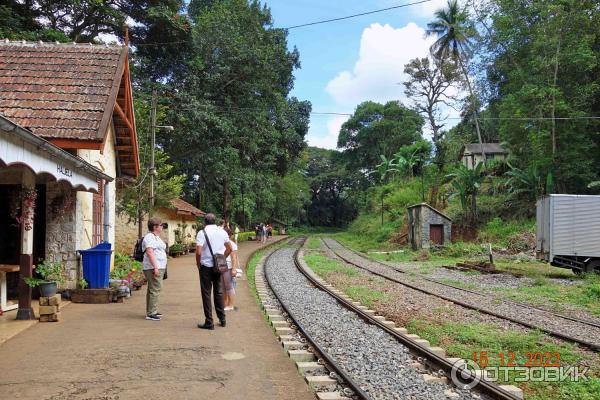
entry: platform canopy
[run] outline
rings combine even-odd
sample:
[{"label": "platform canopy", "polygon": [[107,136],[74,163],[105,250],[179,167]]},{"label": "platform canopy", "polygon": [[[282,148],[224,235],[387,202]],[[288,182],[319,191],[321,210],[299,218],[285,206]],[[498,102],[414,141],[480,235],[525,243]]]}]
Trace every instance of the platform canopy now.
[{"label": "platform canopy", "polygon": [[109,182],[114,179],[82,159],[56,146],[0,115],[0,166],[23,166],[28,168],[37,175],[51,176],[53,180],[66,182],[75,190],[93,192],[98,192],[98,180]]}]

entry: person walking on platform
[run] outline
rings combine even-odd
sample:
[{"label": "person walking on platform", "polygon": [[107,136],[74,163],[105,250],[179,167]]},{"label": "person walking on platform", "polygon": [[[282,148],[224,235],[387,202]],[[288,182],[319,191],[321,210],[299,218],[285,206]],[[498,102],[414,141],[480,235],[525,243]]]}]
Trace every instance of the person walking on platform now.
[{"label": "person walking on platform", "polygon": [[[227,260],[228,270],[221,274],[223,282],[224,298],[224,311],[231,311],[235,310],[234,302],[235,298],[236,278],[238,271],[239,264],[237,251],[238,247],[235,241],[231,241],[232,251]],[[234,234],[231,230],[226,230],[230,238],[233,238]]]},{"label": "person walking on platform", "polygon": [[148,284],[146,298],[146,320],[160,321],[162,316],[158,311],[158,307],[159,295],[161,290],[162,282],[167,264],[166,244],[159,236],[163,229],[162,221],[158,218],[150,218],[148,222],[148,227],[149,233],[146,234],[142,242],[143,262],[143,272]]},{"label": "person walking on platform", "polygon": [[198,328],[213,330],[214,328],[211,299],[211,291],[212,291],[215,308],[216,313],[222,327],[226,327],[226,319],[224,309],[223,289],[221,273],[215,268],[213,255],[220,254],[228,257],[232,251],[232,247],[228,234],[220,227],[216,225],[216,218],[214,214],[210,213],[205,215],[205,228],[198,232],[196,239],[196,264],[199,271],[202,301],[205,320],[204,324],[198,324]]}]

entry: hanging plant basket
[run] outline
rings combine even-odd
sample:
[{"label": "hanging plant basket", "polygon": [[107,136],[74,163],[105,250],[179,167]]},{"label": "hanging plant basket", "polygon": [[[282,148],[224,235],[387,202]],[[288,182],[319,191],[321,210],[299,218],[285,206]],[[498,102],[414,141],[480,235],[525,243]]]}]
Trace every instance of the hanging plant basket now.
[{"label": "hanging plant basket", "polygon": [[26,187],[21,188],[11,199],[10,210],[10,217],[15,220],[17,226],[22,225],[27,232],[33,229],[33,225],[34,219],[37,194],[35,187]]}]

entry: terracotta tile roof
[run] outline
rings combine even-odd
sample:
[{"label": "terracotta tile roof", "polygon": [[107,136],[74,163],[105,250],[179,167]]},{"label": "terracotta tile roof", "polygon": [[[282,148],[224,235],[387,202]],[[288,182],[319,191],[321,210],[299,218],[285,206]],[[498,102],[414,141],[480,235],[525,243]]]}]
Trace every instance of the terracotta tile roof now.
[{"label": "terracotta tile roof", "polygon": [[206,214],[197,208],[188,203],[181,199],[174,199],[169,202],[175,209],[178,214],[193,215],[198,217]]},{"label": "terracotta tile roof", "polygon": [[36,134],[47,139],[75,139],[99,142],[103,141],[107,126],[113,114],[113,109],[123,74],[127,49],[123,46],[115,46],[80,44],[29,43],[0,41],[0,113]]}]

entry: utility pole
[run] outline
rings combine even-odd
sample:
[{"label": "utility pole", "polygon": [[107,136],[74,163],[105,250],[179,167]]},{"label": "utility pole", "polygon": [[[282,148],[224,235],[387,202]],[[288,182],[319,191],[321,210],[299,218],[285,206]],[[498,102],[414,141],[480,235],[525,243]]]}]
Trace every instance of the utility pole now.
[{"label": "utility pole", "polygon": [[150,165],[149,169],[150,179],[150,208],[153,208],[155,203],[154,189],[155,177],[155,140],[156,118],[157,97],[157,93],[155,89],[152,91],[151,108],[151,137],[150,160]]},{"label": "utility pole", "polygon": [[246,229],[246,218],[245,211],[244,192],[244,182],[242,179],[241,184],[241,188],[242,206],[243,222],[244,232]]}]

